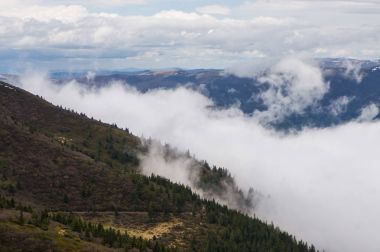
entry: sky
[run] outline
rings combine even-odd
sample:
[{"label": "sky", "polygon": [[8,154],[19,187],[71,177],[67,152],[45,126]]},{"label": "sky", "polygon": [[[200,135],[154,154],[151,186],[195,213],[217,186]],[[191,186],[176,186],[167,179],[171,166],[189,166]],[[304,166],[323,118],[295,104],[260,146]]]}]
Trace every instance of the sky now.
[{"label": "sky", "polygon": [[348,1],[326,0],[303,0],[207,1],[193,0],[176,1],[162,0],[74,0],[70,1],[52,0],[0,0],[0,73],[18,73],[32,69],[47,71],[112,70],[124,70],[130,68],[155,69],[179,67],[184,68],[225,68],[270,62],[293,55],[301,55],[313,58],[328,57],[342,57],[364,59],[380,59],[380,0],[352,0]]}]

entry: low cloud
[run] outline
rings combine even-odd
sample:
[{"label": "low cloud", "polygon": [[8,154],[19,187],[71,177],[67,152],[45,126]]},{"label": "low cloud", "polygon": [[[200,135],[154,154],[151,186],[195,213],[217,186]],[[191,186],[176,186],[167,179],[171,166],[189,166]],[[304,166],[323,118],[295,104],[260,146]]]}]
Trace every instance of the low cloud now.
[{"label": "low cloud", "polygon": [[147,153],[142,154],[140,157],[141,162],[140,166],[141,170],[145,175],[149,176],[153,173],[167,178],[171,178],[173,182],[179,183],[188,186],[194,186],[193,180],[196,180],[199,175],[199,163],[193,158],[184,154],[170,149],[170,147],[159,142],[154,140],[149,140],[143,139],[143,146],[147,149]]},{"label": "low cloud", "polygon": [[[173,181],[190,187],[195,192],[203,198],[216,201],[221,204],[240,211],[250,214],[261,197],[260,193],[256,192],[251,188],[244,193],[241,189],[237,187],[232,178],[228,176],[228,172],[221,168],[209,167],[207,162],[197,160],[188,152],[182,152],[166,144],[164,145],[155,140],[147,139],[142,139],[142,147],[148,151],[140,155],[140,169],[142,173],[148,176],[152,174],[157,174],[164,177],[169,178]],[[222,179],[214,177],[220,179],[216,184],[207,184],[201,177],[201,172],[210,172],[205,176],[210,176],[211,171],[215,168],[213,176],[218,176],[223,174],[227,175]],[[219,168],[219,174],[217,170]]]},{"label": "low cloud", "polygon": [[366,122],[371,121],[377,117],[379,113],[379,109],[377,105],[375,104],[371,104],[365,107],[361,110],[361,113],[357,119],[360,122]]},{"label": "low cloud", "polygon": [[337,99],[332,101],[330,105],[328,107],[330,113],[335,116],[338,116],[345,112],[346,112],[347,108],[350,103],[354,98],[352,97],[343,96],[338,98]]},{"label": "low cloud", "polygon": [[364,73],[362,71],[362,66],[360,62],[357,62],[353,60],[346,59],[343,63],[343,67],[345,68],[344,75],[346,78],[354,80],[358,83],[361,83],[364,77]]},{"label": "low cloud", "polygon": [[93,82],[96,76],[96,72],[92,71],[88,71],[86,74],[86,77],[85,75],[87,82],[91,83],[92,82]]},{"label": "low cloud", "polygon": [[[319,248],[328,251],[377,251],[380,246],[378,225],[380,225],[380,185],[378,181],[380,160],[378,153],[378,144],[380,140],[380,122],[351,122],[337,127],[321,129],[305,129],[297,134],[284,135],[265,128],[259,124],[257,118],[248,117],[236,108],[218,110],[212,109],[212,101],[198,92],[184,88],[169,90],[157,90],[141,93],[121,83],[111,83],[101,88],[86,88],[74,81],[59,86],[55,85],[46,77],[36,74],[30,74],[21,79],[22,87],[45,98],[53,103],[65,106],[110,123],[116,123],[120,126],[129,128],[133,133],[157,139],[176,147],[181,151],[190,150],[199,160],[206,160],[211,164],[228,168],[240,186],[246,190],[251,186],[264,195],[253,212],[263,219],[270,221],[300,238],[313,243]],[[326,83],[321,82],[319,73],[313,67],[309,68],[300,63],[293,65],[303,73],[296,73],[286,65],[280,65],[271,72],[272,76],[268,79],[276,88],[283,88],[280,81],[295,82],[302,81],[307,87],[295,85],[286,92],[293,94],[293,88],[301,91],[301,96],[297,95],[297,99],[286,98],[283,93],[279,94],[280,99],[290,99],[290,103],[280,103],[285,106],[290,105],[294,111],[302,111],[303,105],[294,105],[297,100],[309,104],[320,97],[327,89]],[[172,173],[166,170],[168,163],[164,160],[147,158],[144,162],[151,169],[145,172],[155,172],[179,182],[186,183],[189,175],[180,173],[183,161],[170,161],[171,166],[177,167]],[[374,115],[375,105],[369,108],[364,114]],[[278,75],[278,70],[289,70],[290,75]],[[154,157],[162,157],[158,149]]]},{"label": "low cloud", "polygon": [[283,60],[270,69],[269,73],[266,74],[258,79],[260,83],[269,85],[269,88],[264,92],[258,95],[258,98],[262,100],[264,105],[266,105],[268,109],[264,111],[255,112],[254,116],[258,118],[261,122],[266,123],[282,121],[288,116],[292,114],[301,114],[306,108],[315,104],[329,91],[329,84],[324,81],[321,71],[317,66],[313,66],[295,58],[289,58],[284,60]]}]

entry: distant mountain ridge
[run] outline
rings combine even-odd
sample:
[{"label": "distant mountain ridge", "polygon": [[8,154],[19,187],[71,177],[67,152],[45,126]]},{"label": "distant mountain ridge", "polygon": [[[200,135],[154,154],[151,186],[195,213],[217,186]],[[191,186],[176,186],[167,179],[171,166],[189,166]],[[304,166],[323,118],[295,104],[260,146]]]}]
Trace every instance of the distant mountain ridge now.
[{"label": "distant mountain ridge", "polygon": [[[166,70],[147,70],[135,72],[115,72],[94,74],[91,78],[83,73],[70,77],[64,77],[53,74],[51,75],[59,84],[74,79],[82,84],[101,87],[113,81],[122,81],[142,92],[157,89],[173,89],[180,86],[184,86],[198,91],[210,98],[218,108],[227,108],[231,106],[238,106],[245,114],[250,115],[256,112],[264,111],[268,108],[257,96],[268,89],[268,85],[259,83],[260,75],[250,78],[239,77],[223,70],[203,69],[188,70],[174,69]],[[316,59],[324,76],[324,81],[329,84],[329,90],[318,103],[318,107],[308,106],[303,113],[290,115],[281,121],[270,124],[278,130],[296,130],[306,127],[327,127],[347,122],[358,118],[363,110],[372,104],[376,105],[380,103],[380,61],[366,61],[351,59]],[[339,105],[343,106],[338,111],[335,107]],[[379,119],[378,115],[373,119]]]}]

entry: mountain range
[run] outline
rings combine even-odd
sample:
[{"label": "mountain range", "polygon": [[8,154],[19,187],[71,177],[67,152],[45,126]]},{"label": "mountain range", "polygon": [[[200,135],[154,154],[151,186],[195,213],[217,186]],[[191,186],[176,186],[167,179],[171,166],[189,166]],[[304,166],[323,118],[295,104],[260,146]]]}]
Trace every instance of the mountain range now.
[{"label": "mountain range", "polygon": [[[97,73],[87,72],[76,73],[58,72],[51,73],[51,78],[59,83],[66,83],[73,80],[86,85],[100,87],[115,81],[121,82],[136,89],[141,92],[146,92],[159,89],[174,89],[180,87],[186,87],[200,92],[212,100],[216,108],[223,109],[235,106],[248,116],[267,110],[269,106],[263,100],[261,95],[271,87],[267,83],[262,81],[262,77],[267,75],[267,70],[254,73],[250,76],[243,77],[232,73],[227,70],[203,69],[192,70],[170,69],[168,70],[148,70],[121,72],[107,72],[101,71]],[[373,104],[379,104],[380,88],[378,81],[380,77],[380,61],[365,61],[349,59],[317,59],[316,63],[322,74],[324,82],[328,84],[328,91],[315,103],[311,104],[300,113],[294,113],[279,121],[273,121],[268,124],[278,130],[298,130],[305,127],[315,127],[319,128],[333,126],[357,119],[365,108]],[[378,114],[370,119],[379,119]]]}]

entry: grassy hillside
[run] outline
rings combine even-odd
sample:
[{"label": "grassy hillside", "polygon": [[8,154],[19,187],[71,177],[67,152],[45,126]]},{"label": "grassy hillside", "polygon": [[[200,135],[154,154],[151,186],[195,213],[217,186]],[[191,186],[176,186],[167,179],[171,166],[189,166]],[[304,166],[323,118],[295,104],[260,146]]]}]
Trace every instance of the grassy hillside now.
[{"label": "grassy hillside", "polygon": [[[0,208],[9,210],[0,210],[0,231],[7,235],[2,236],[0,244],[6,244],[2,249],[25,251],[18,241],[18,236],[34,240],[46,239],[46,248],[37,249],[43,251],[66,251],[63,245],[76,244],[68,238],[59,241],[60,246],[57,246],[56,225],[72,230],[72,238],[81,245],[71,251],[85,251],[89,248],[97,248],[89,251],[107,251],[107,249],[140,250],[144,251],[174,248],[181,250],[206,251],[312,251],[313,248],[273,226],[221,206],[212,201],[202,200],[188,188],[157,176],[144,176],[139,173],[138,167],[139,163],[138,154],[146,151],[139,139],[125,130],[90,119],[83,115],[57,107],[32,94],[4,83],[0,83],[0,193],[5,202],[20,202],[31,207],[30,215],[47,210],[49,223],[42,228],[34,224],[22,225],[13,219],[16,213],[21,211],[16,204],[0,204]],[[233,188],[243,207],[251,203],[239,190],[226,170],[209,167],[207,163],[202,163],[201,176],[198,186],[202,190],[221,193],[225,190],[226,181]],[[108,236],[101,236],[84,223],[91,223],[111,229],[122,234],[127,233],[127,237],[143,237],[140,243],[116,243],[122,238],[104,231]],[[67,220],[66,215],[74,216]]]}]

